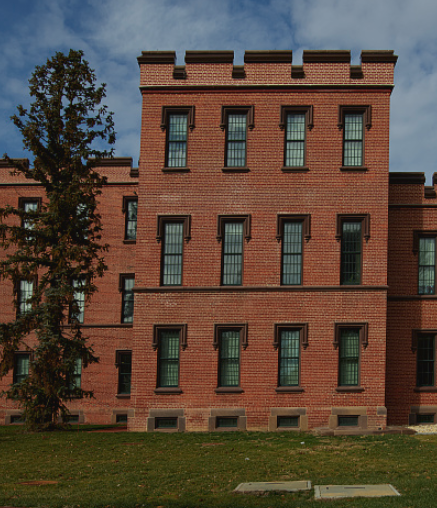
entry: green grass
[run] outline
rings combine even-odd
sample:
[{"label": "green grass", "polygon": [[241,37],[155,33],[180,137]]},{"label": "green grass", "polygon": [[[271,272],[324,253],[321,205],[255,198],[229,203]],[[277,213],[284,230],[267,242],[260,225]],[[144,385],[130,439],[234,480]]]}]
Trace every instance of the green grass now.
[{"label": "green grass", "polygon": [[[90,427],[75,427],[70,431],[24,435],[21,427],[0,427],[0,506],[33,507],[114,507],[126,508],[143,507],[199,508],[250,507],[270,508],[281,507],[325,507],[324,502],[314,500],[314,492],[280,495],[251,496],[232,494],[233,489],[241,482],[303,480],[310,480],[313,484],[362,484],[391,483],[401,492],[402,497],[371,499],[359,498],[329,502],[329,506],[354,508],[365,507],[434,507],[437,496],[437,436],[403,436],[399,435],[331,438],[291,433],[240,433],[234,432],[178,434],[146,433],[106,433],[90,432]],[[52,481],[58,483],[42,485],[22,485],[30,481]]]}]

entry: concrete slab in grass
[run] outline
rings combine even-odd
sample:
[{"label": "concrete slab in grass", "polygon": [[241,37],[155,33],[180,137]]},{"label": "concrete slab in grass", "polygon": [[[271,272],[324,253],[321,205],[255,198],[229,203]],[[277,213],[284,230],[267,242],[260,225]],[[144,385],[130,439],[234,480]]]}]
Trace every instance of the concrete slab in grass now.
[{"label": "concrete slab in grass", "polygon": [[315,486],[315,499],[336,499],[352,497],[375,497],[396,496],[400,496],[400,494],[391,484],[382,484],[378,485],[333,485]]},{"label": "concrete slab in grass", "polygon": [[289,481],[287,482],[264,482],[242,483],[237,486],[234,492],[244,494],[261,494],[267,492],[291,492],[306,491],[311,490],[311,481]]}]

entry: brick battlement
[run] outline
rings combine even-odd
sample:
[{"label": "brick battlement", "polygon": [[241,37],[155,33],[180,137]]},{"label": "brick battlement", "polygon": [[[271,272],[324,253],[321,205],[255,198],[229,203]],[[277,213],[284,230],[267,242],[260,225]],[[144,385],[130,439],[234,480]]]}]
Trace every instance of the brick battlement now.
[{"label": "brick battlement", "polygon": [[176,65],[176,53],[172,51],[144,51],[138,58],[141,73],[140,88],[208,86],[212,87],[285,86],[301,87],[318,85],[323,86],[393,86],[393,75],[397,57],[392,51],[361,51],[361,65],[351,65],[350,51],[337,50],[327,51],[307,50],[303,52],[303,65],[292,65],[292,51],[281,51],[245,51],[243,67],[234,65],[234,51],[186,51],[185,56],[185,65]]}]

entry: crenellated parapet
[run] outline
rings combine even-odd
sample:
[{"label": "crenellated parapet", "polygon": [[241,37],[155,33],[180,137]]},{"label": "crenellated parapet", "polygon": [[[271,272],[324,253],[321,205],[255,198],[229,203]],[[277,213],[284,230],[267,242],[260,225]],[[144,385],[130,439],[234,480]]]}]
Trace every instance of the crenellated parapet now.
[{"label": "crenellated parapet", "polygon": [[185,56],[185,65],[176,65],[176,53],[172,51],[145,51],[137,58],[141,71],[140,88],[146,87],[229,86],[315,86],[393,86],[393,75],[397,57],[392,50],[361,51],[361,65],[351,65],[350,51],[336,50],[327,50],[321,51],[307,50],[303,52],[302,65],[292,65],[292,50],[277,50],[273,51],[246,51],[244,57],[244,65],[234,65],[234,51],[186,51]]}]

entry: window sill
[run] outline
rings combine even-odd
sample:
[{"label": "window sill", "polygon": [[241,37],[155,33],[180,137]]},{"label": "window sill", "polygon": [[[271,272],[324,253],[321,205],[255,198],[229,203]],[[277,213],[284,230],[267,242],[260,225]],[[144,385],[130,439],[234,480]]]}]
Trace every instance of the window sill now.
[{"label": "window sill", "polygon": [[136,239],[124,239],[123,242],[125,244],[136,244]]},{"label": "window sill", "polygon": [[339,393],[358,393],[363,392],[365,391],[364,387],[358,386],[340,386],[336,388],[335,391]]},{"label": "window sill", "polygon": [[215,389],[215,393],[219,394],[238,393],[244,393],[244,391],[242,388],[238,387],[218,387]]},{"label": "window sill", "polygon": [[437,387],[433,386],[423,386],[421,387],[416,387],[414,388],[414,392],[425,392],[436,393],[437,391]]},{"label": "window sill", "polygon": [[162,172],[167,173],[186,173],[190,172],[190,168],[186,167],[163,167],[162,170]]},{"label": "window sill", "polygon": [[309,167],[305,166],[283,166],[281,169],[282,172],[289,173],[303,172],[307,172],[309,171]]},{"label": "window sill", "polygon": [[350,172],[367,172],[368,170],[368,168],[363,166],[341,166],[340,169],[341,171]]},{"label": "window sill", "polygon": [[248,167],[244,166],[245,167],[224,167],[222,168],[222,172],[227,173],[245,173],[250,172],[250,169]]},{"label": "window sill", "polygon": [[278,386],[280,387],[276,387],[275,391],[278,393],[300,393],[304,392],[304,389],[302,387],[298,386]]},{"label": "window sill", "polygon": [[129,394],[116,394],[116,398],[119,399],[130,399],[131,397],[131,395]]},{"label": "window sill", "polygon": [[160,388],[156,388],[154,391],[155,394],[179,394],[183,393],[181,389],[178,387],[158,387]]}]

